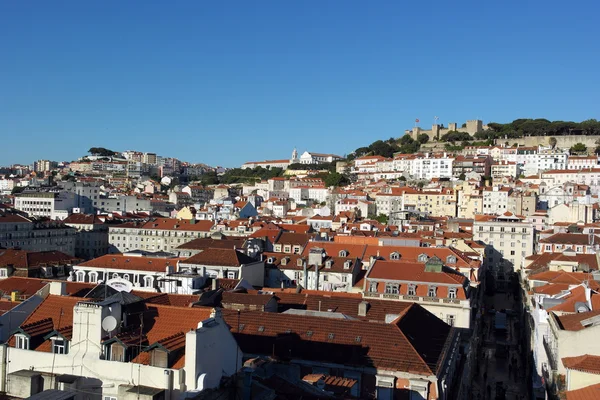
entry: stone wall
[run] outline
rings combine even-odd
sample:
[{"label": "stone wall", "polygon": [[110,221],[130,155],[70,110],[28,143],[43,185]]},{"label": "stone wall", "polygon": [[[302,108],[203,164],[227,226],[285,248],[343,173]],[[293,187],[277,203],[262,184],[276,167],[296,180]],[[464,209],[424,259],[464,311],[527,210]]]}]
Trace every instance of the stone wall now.
[{"label": "stone wall", "polygon": [[508,142],[510,146],[516,143],[522,146],[526,146],[528,147],[541,145],[542,146],[548,146],[550,142],[548,142],[551,137],[555,137],[557,140],[557,148],[569,148],[578,143],[583,143],[589,148],[596,148],[596,141],[600,140],[600,136],[569,135],[566,136],[531,136],[515,139],[505,139],[503,138],[495,140],[495,144],[499,145]]}]

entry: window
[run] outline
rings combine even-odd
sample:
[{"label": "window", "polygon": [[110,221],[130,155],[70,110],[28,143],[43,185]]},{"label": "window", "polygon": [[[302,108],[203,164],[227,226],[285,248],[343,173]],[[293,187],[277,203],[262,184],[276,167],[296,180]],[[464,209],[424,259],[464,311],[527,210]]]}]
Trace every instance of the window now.
[{"label": "window", "polygon": [[425,254],[420,254],[418,257],[418,262],[427,262],[428,258],[429,257]]},{"label": "window", "polygon": [[449,288],[448,291],[448,298],[453,299],[455,299],[457,296],[457,288]]},{"label": "window", "polygon": [[342,283],[346,283],[348,282],[348,278],[347,275],[343,274],[341,279]]},{"label": "window", "polygon": [[514,256],[515,255],[515,251],[513,250],[511,250],[510,253],[510,255]]},{"label": "window", "polygon": [[52,352],[55,354],[67,354],[67,341],[61,338],[53,338],[52,341]]},{"label": "window", "polygon": [[227,278],[230,279],[236,279],[236,277],[237,273],[234,271],[228,271],[227,274]]},{"label": "window", "polygon": [[348,251],[344,250],[340,250],[342,251],[339,251],[339,256],[342,257],[347,257],[348,255]]},{"label": "window", "polygon": [[90,282],[93,283],[97,283],[98,279],[98,273],[96,272],[90,272],[89,277]]},{"label": "window", "polygon": [[147,287],[152,287],[153,285],[153,278],[150,276],[145,276],[143,282],[144,280],[144,286]]},{"label": "window", "polygon": [[411,283],[408,287],[408,295],[413,296],[417,295],[416,294],[416,285],[412,284]]},{"label": "window", "polygon": [[446,321],[448,325],[453,326],[454,326],[455,322],[455,316],[450,314],[446,316]]},{"label": "window", "polygon": [[369,292],[377,292],[377,282],[369,282]]},{"label": "window", "polygon": [[386,283],[385,292],[385,293],[390,294],[398,294],[399,292],[399,285],[395,283]]},{"label": "window", "polygon": [[16,342],[16,348],[21,349],[28,350],[29,348],[29,339],[27,336],[20,334],[16,335],[15,334]]},{"label": "window", "polygon": [[400,256],[398,252],[392,252],[390,255],[390,260],[399,260],[400,258]]},{"label": "window", "polygon": [[456,256],[450,255],[446,258],[446,263],[449,264],[456,264],[457,260]]},{"label": "window", "polygon": [[326,282],[328,281],[328,275],[324,274],[326,275],[323,275],[323,281]]},{"label": "window", "polygon": [[76,281],[79,282],[85,282],[85,272],[83,271],[77,271],[76,274]]},{"label": "window", "polygon": [[436,287],[434,286],[430,286],[428,289],[428,297],[435,297],[436,295]]},{"label": "window", "polygon": [[118,273],[113,273],[112,275],[112,279],[116,279],[120,277],[119,276]]},{"label": "window", "polygon": [[117,400],[117,397],[109,396],[103,396],[103,400]]}]

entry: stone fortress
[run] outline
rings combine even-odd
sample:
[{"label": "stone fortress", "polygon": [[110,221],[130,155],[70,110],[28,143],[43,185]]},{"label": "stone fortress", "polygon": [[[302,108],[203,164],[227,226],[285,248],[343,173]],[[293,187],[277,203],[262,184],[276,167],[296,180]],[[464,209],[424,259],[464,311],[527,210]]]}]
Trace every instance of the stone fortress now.
[{"label": "stone fortress", "polygon": [[447,128],[442,125],[437,124],[433,124],[431,130],[424,130],[419,127],[415,127],[411,130],[405,130],[405,134],[410,135],[415,140],[417,140],[418,136],[422,134],[427,134],[430,141],[439,140],[441,136],[451,131],[466,132],[472,135],[480,131],[488,129],[488,125],[483,125],[483,120],[468,120],[465,127],[459,127],[457,123],[449,123]]}]

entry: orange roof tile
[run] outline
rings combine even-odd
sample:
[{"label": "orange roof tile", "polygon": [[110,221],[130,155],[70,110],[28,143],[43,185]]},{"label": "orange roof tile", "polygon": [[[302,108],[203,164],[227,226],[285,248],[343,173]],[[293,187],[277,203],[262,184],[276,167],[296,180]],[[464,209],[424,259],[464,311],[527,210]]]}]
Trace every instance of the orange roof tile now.
[{"label": "orange roof tile", "polygon": [[573,357],[568,357],[562,358],[563,364],[566,368],[584,372],[596,374],[600,374],[600,355],[593,355],[585,354],[585,355]]}]

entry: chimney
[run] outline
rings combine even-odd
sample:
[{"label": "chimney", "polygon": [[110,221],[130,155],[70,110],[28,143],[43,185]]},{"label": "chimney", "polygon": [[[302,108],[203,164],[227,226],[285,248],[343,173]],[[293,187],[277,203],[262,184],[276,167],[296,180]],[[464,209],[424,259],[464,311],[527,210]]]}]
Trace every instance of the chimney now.
[{"label": "chimney", "polygon": [[361,317],[366,317],[367,312],[369,307],[369,303],[366,301],[361,301],[358,306],[358,316]]},{"label": "chimney", "polygon": [[308,289],[308,274],[307,263],[305,260],[303,263],[304,285],[304,288]]},{"label": "chimney", "polygon": [[66,296],[67,295],[66,286],[66,281],[52,281],[48,284],[50,285],[49,292],[49,294],[62,296]]},{"label": "chimney", "polygon": [[212,280],[212,284],[211,289],[213,290],[217,290],[217,278],[213,278]]}]

